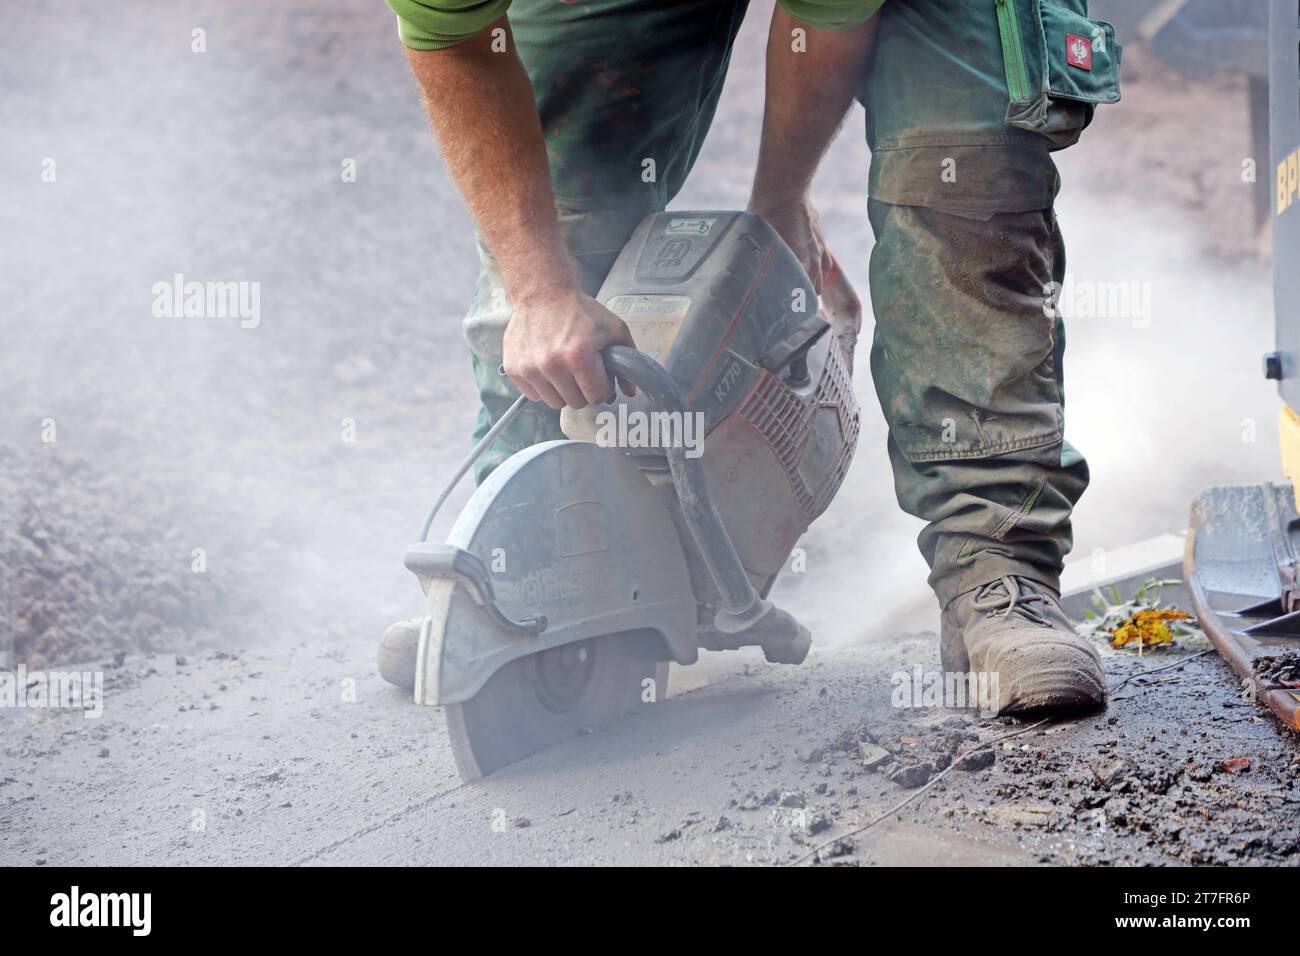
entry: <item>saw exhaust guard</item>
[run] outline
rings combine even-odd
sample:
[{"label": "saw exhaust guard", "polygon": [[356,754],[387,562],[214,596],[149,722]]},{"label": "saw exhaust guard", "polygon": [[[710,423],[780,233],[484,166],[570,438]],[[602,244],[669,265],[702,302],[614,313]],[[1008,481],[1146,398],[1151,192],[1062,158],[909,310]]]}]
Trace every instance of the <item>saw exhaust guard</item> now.
[{"label": "saw exhaust guard", "polygon": [[[691,456],[680,442],[653,448],[616,447],[575,440],[545,442],[513,455],[483,482],[460,514],[444,546],[423,541],[407,551],[406,565],[419,577],[427,597],[415,673],[415,699],[445,708],[457,766],[468,780],[665,696],[666,661],[693,664],[700,648],[718,650],[760,645],[771,662],[800,663],[810,647],[809,631],[765,597],[798,538],[838,490],[857,442],[858,412],[841,343],[856,335],[859,310],[846,282],[837,288],[834,336],[798,261],[771,227],[755,214],[732,212],[653,214],[637,227],[596,298],[627,322],[638,348],[610,347],[602,353],[609,374],[637,388],[590,412],[700,417],[708,452]],[[490,439],[477,446],[453,478],[459,480]],[[564,431],[575,437],[571,410],[565,410]]]}]

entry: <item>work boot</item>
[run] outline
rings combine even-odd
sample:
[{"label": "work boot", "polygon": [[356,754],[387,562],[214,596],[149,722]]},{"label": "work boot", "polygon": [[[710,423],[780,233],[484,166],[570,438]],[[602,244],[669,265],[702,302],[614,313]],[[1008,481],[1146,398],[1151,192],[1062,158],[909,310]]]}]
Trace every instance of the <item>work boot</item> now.
[{"label": "work boot", "polygon": [[414,691],[415,672],[422,618],[415,618],[394,623],[387,628],[380,642],[378,653],[378,670],[385,680],[407,691]]},{"label": "work boot", "polygon": [[1006,576],[955,597],[944,610],[941,622],[941,659],[945,672],[997,674],[999,715],[1032,711],[1089,709],[1103,705],[1107,697],[1102,663],[1096,649],[1078,635],[1060,606],[1057,594],[1047,586],[1022,576]]}]

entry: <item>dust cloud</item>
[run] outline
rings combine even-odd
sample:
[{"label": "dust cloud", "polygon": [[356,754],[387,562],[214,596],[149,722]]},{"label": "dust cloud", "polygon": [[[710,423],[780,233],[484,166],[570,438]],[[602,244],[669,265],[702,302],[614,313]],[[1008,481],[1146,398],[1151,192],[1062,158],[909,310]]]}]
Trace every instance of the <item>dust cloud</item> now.
[{"label": "dust cloud", "polygon": [[[188,40],[196,13],[131,1],[56,22],[25,8],[11,14],[0,53],[7,147],[0,155],[0,399],[6,412],[0,422],[0,663],[48,664],[134,652],[339,637],[371,643],[390,620],[419,612],[419,591],[400,561],[435,490],[463,454],[475,401],[458,320],[471,294],[475,267],[472,228],[442,169],[385,10],[354,2],[323,18],[304,0],[274,6],[201,4],[208,50],[195,54]],[[1257,260],[1229,266],[1206,255],[1201,239],[1218,228],[1213,212],[1151,201],[1139,182],[1096,187],[1097,170],[1120,151],[1188,145],[1183,137],[1108,135],[1106,116],[1065,156],[1061,215],[1077,280],[1149,283],[1151,320],[1080,318],[1069,325],[1067,433],[1092,461],[1095,483],[1078,511],[1078,554],[1181,527],[1190,498],[1202,485],[1276,476],[1275,394],[1258,372],[1271,332],[1269,282]],[[806,538],[807,573],[783,578],[773,595],[805,620],[823,645],[885,640],[936,624],[915,537],[920,523],[898,511],[884,454],[885,430],[861,359],[856,383],[865,418],[857,458],[836,502]],[[710,141],[677,207],[743,207],[760,124],[762,47],[770,3],[757,3],[744,27]],[[864,297],[871,240],[866,214],[867,154],[856,109],[814,188],[831,245]],[[260,318],[255,328],[230,318],[154,314],[155,285],[179,274],[200,282],[257,283]],[[1222,137],[1199,147],[1224,151],[1212,169],[1236,169],[1241,150]],[[449,504],[440,531],[469,493],[465,487]],[[340,176],[351,159],[356,181]]]}]

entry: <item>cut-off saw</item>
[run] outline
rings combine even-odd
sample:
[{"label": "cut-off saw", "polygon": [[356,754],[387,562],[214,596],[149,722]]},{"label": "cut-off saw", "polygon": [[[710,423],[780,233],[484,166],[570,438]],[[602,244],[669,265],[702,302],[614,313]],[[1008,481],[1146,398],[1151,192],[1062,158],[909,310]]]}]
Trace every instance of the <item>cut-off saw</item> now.
[{"label": "cut-off saw", "polygon": [[851,382],[852,353],[861,307],[836,266],[821,302],[795,256],[762,217],[744,212],[674,212],[651,215],[637,227],[596,297],[628,324],[638,348],[610,347],[602,353],[610,378],[635,386],[631,397],[618,388],[610,403],[561,415],[566,440],[545,442],[517,452],[478,486],[443,544],[426,541],[436,508],[509,419],[504,417],[471,453],[430,510],[420,541],[406,552],[405,565],[418,576],[427,600],[424,617],[390,627],[379,656],[385,678],[411,688],[417,703],[444,707],[453,751],[462,778],[476,779],[539,750],[664,699],[668,664],[692,665],[700,651],[759,646],[769,662],[798,664],[811,646],[809,630],[766,598],[801,534],[829,505],[849,467],[859,432],[859,413]]}]

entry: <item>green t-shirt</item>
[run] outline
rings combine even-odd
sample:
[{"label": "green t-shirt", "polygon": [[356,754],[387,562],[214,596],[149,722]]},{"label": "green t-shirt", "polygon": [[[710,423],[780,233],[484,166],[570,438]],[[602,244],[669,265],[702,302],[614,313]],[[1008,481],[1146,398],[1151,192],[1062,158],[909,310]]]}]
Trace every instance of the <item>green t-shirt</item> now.
[{"label": "green t-shirt", "polygon": [[[400,40],[409,48],[419,50],[434,50],[454,45],[484,29],[508,10],[511,0],[386,0],[397,15]],[[794,18],[812,27],[833,30],[843,30],[856,26],[871,17],[886,0],[779,0],[780,4]]]}]

